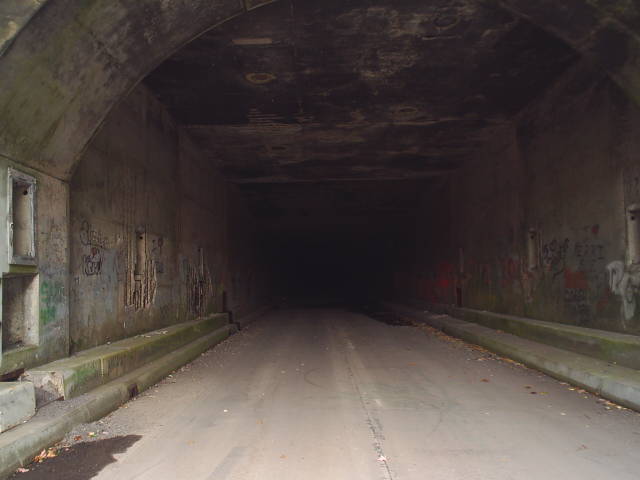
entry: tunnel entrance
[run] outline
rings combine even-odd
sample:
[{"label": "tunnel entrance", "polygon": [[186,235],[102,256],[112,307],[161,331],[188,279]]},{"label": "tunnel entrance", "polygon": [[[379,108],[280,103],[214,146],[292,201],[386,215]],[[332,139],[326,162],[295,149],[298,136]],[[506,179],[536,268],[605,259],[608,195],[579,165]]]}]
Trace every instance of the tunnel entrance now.
[{"label": "tunnel entrance", "polygon": [[[634,303],[628,301],[621,319],[618,300],[611,297],[609,273],[625,267],[608,268],[612,260],[626,257],[619,240],[626,230],[624,204],[635,204],[631,168],[623,162],[613,169],[591,152],[609,152],[612,144],[629,145],[635,108],[605,71],[552,34],[509,9],[471,0],[458,3],[404,1],[393,5],[361,0],[347,3],[275,2],[226,22],[192,40],[159,65],[114,112],[81,160],[71,182],[72,270],[70,325],[72,351],[79,350],[166,324],[166,311],[183,319],[224,311],[238,319],[263,304],[309,306],[372,306],[381,300],[400,299],[424,305],[451,305],[628,332],[637,331]],[[581,172],[582,191],[601,189],[604,201],[585,200],[573,184],[573,172]],[[602,217],[603,207],[623,214]]]},{"label": "tunnel entrance", "polygon": [[[637,461],[609,466],[611,442],[601,431],[624,432],[619,450],[632,461],[635,424],[624,417],[609,425],[599,409],[640,409],[636,371],[640,366],[640,229],[639,102],[640,16],[634,2],[497,0],[326,0],[185,0],[179,1],[43,0],[0,4],[0,204],[7,230],[0,238],[0,379],[23,380],[0,394],[0,408],[24,393],[24,408],[0,429],[14,428],[56,399],[72,399],[63,417],[87,420],[133,398],[143,399],[163,376],[187,378],[160,408],[167,435],[154,431],[114,464],[112,474],[159,475],[285,477],[296,471],[289,459],[327,478],[415,478],[436,468],[443,476],[476,477],[478,459],[486,459],[485,476],[512,478],[503,451],[534,472],[552,451],[559,459],[543,466],[570,479],[598,466],[595,478],[635,478]],[[11,447],[11,462],[22,465],[31,450]],[[45,420],[56,435],[71,425],[67,420]],[[180,456],[179,444],[187,450],[214,452],[206,457]],[[543,376],[540,370],[578,387],[570,389]],[[324,450],[309,461],[308,453],[324,442]],[[567,467],[571,454],[582,470]]]},{"label": "tunnel entrance", "polygon": [[[579,56],[562,42],[528,22],[501,9],[475,2],[465,2],[455,5],[406,1],[390,6],[380,2],[331,2],[318,6],[305,2],[271,4],[201,35],[163,63],[143,81],[171,113],[204,156],[242,193],[257,224],[263,242],[261,253],[280,289],[279,298],[311,305],[331,304],[390,295],[406,269],[417,260],[428,268],[449,268],[428,257],[449,256],[456,248],[445,241],[450,229],[451,175],[478,156],[489,143],[510,142],[515,118],[579,61]],[[449,280],[437,279],[443,300],[460,305],[465,304],[465,287],[453,277],[459,276],[459,265],[453,265]],[[417,295],[426,288],[419,284],[412,287]]]}]

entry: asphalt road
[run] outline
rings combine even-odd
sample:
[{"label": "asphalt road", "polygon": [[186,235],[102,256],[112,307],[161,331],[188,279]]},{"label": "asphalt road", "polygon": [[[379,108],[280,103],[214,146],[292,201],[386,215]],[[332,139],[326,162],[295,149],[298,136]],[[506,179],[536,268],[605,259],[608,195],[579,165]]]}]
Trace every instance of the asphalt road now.
[{"label": "asphalt road", "polygon": [[77,429],[67,440],[73,445],[16,478],[78,479],[219,480],[226,479],[255,480],[405,480],[541,479],[640,479],[640,414],[619,408],[539,373],[495,358],[484,352],[422,328],[389,325],[360,314],[340,309],[277,310],[211,351],[100,422]]}]

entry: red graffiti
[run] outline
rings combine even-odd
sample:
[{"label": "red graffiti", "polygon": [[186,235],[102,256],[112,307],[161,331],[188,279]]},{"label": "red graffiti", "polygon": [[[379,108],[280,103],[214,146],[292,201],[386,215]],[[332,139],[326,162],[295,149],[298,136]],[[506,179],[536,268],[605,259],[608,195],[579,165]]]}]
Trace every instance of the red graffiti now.
[{"label": "red graffiti", "polygon": [[447,290],[451,288],[455,281],[455,271],[454,266],[447,262],[442,262],[438,265],[437,272],[437,278],[436,282],[438,287],[443,290]]},{"label": "red graffiti", "polygon": [[565,288],[571,289],[575,289],[586,290],[589,288],[588,280],[585,271],[578,271],[574,272],[567,268],[564,272]]}]

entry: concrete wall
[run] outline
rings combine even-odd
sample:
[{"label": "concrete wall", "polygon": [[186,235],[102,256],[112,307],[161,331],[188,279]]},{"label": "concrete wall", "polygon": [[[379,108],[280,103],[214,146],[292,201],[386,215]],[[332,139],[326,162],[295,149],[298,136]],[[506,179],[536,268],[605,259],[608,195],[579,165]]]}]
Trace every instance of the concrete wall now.
[{"label": "concrete wall", "polygon": [[[640,333],[640,305],[637,305],[640,281],[639,267],[630,263],[627,248],[626,208],[640,201],[640,158],[640,110],[610,81],[585,65],[579,65],[519,116],[516,122],[498,128],[493,142],[460,172],[449,179],[448,186],[436,191],[425,192],[424,214],[418,220],[416,253],[395,274],[396,295],[434,303],[460,303],[466,307],[527,316],[544,320],[633,333]],[[536,268],[530,268],[527,252],[527,238],[531,229],[535,232]]]},{"label": "concrete wall", "polygon": [[[0,375],[63,356],[68,353],[68,252],[68,185],[61,180],[31,169],[7,158],[0,157],[0,213],[1,223],[0,232],[0,262],[2,297],[1,302],[3,347],[0,351]],[[8,181],[7,176],[9,167],[33,177],[36,183],[35,198],[35,248],[36,258],[33,266],[9,259],[9,225],[11,221],[8,206]]]},{"label": "concrete wall", "polygon": [[71,261],[70,332],[73,352],[210,313],[223,311],[223,296],[231,297],[234,313],[248,313],[265,300],[257,284],[263,284],[259,276],[246,273],[259,268],[253,252],[256,239],[251,227],[252,223],[237,192],[220,178],[208,160],[202,157],[186,135],[180,132],[162,106],[143,87],[139,87],[113,112],[80,161],[71,182]]}]

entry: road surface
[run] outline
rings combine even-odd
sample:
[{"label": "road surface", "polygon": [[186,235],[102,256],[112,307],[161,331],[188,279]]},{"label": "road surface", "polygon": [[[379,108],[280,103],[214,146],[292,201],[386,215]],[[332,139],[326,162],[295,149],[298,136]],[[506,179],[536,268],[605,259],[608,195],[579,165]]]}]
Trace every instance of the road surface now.
[{"label": "road surface", "polygon": [[640,414],[622,409],[536,372],[495,358],[485,352],[423,328],[389,325],[358,313],[338,309],[276,310],[104,419],[75,431],[69,439],[73,446],[16,478],[127,480],[234,480],[407,480],[540,479],[619,480],[640,478]]}]

